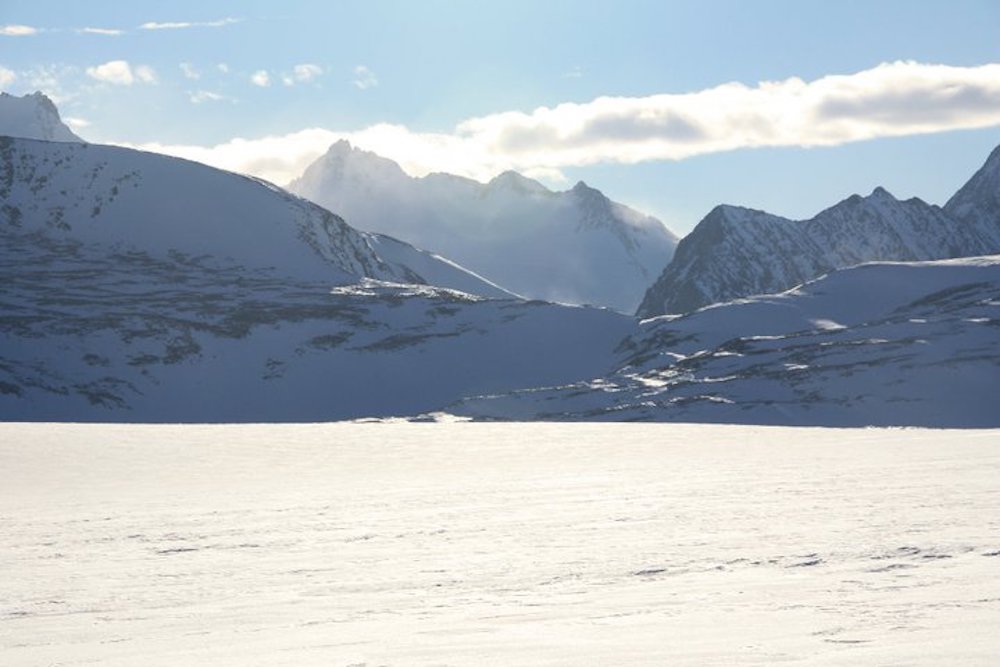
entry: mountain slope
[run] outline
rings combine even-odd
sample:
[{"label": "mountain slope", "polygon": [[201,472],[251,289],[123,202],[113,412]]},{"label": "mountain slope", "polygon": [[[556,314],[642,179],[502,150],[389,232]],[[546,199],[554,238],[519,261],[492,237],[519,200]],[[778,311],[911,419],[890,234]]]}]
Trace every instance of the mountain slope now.
[{"label": "mountain slope", "polygon": [[593,380],[545,389],[468,399],[447,408],[447,413],[476,419],[615,420],[841,426],[896,425],[947,427],[1000,427],[1000,400],[995,391],[1000,371],[1000,256],[919,263],[869,264],[842,270],[783,294],[750,298],[706,308],[685,316],[650,319],[618,348],[624,359],[616,372]]},{"label": "mountain slope", "polygon": [[961,189],[945,204],[944,209],[947,213],[967,226],[982,230],[984,234],[989,234],[993,243],[1000,248],[1000,146],[996,146],[985,163]]},{"label": "mountain slope", "polygon": [[915,198],[901,202],[880,187],[866,197],[855,195],[805,221],[793,221],[759,211],[729,206],[717,206],[679,245],[673,259],[645,296],[636,313],[642,317],[689,312],[705,305],[753,295],[781,291],[816,278],[832,270],[872,261],[920,261],[1000,253],[1000,148],[992,153],[986,164],[943,209]]},{"label": "mountain slope", "polygon": [[212,257],[175,254],[164,257],[140,251],[98,252],[92,247],[39,234],[6,236],[0,257],[0,421],[201,422],[310,422],[421,413],[470,395],[574,381],[612,369],[614,343],[635,329],[635,320],[611,311],[514,300],[487,299],[441,288],[370,281],[331,289],[328,282],[294,279]]},{"label": "mountain slope", "polygon": [[0,370],[0,420],[117,421],[313,421],[419,413],[468,395],[577,380],[613,367],[613,343],[634,330],[634,319],[609,311],[521,301],[454,264],[389,237],[356,231],[330,212],[266,183],[177,159],[119,148],[1,137],[0,142]]},{"label": "mountain slope", "polygon": [[717,206],[680,244],[672,262],[646,294],[637,314],[642,317],[688,312],[713,303],[784,290],[840,268],[875,260],[916,261],[989,254],[1000,250],[988,234],[971,225],[961,225],[941,209],[918,200],[898,201],[880,187],[867,197],[853,196],[807,221],[793,221],[758,211],[728,206]]},{"label": "mountain slope", "polygon": [[50,99],[41,92],[37,92],[19,97],[0,92],[0,136],[8,136],[62,142],[84,142],[81,138],[74,134],[62,121],[56,107]]},{"label": "mountain slope", "polygon": [[[116,147],[0,137],[0,233],[43,233],[55,239],[99,246],[114,251],[140,251],[162,258],[174,253],[194,257],[206,256],[250,268],[270,270],[290,277],[346,284],[365,277],[407,283],[430,283],[494,297],[506,297],[510,294],[456,266],[391,239],[356,231],[332,213],[266,183],[183,160]],[[377,246],[390,249],[385,258],[376,251]]]},{"label": "mountain slope", "polygon": [[395,162],[355,148],[343,140],[335,144],[288,188],[342,215],[360,229],[383,232],[448,257],[513,292],[529,297],[559,302],[608,306],[622,312],[633,312],[644,291],[667,264],[677,239],[657,220],[614,202],[581,182],[567,192],[552,192],[539,183],[509,171],[484,184],[445,173],[412,179]]}]

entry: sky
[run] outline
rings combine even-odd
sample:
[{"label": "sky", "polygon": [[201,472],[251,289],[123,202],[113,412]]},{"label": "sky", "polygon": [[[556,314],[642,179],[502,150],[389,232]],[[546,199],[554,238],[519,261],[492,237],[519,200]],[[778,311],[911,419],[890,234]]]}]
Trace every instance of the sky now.
[{"label": "sky", "polygon": [[281,2],[4,1],[0,2],[0,89],[16,95],[41,90],[54,99],[66,121],[87,141],[121,144],[174,154],[286,184],[339,137],[396,160],[413,176],[444,170],[483,180],[513,168],[560,190],[582,179],[612,198],[657,216],[678,234],[685,234],[718,203],[737,204],[804,219],[854,193],[866,194],[880,184],[897,196],[943,204],[1000,142],[1000,3],[995,0],[681,1],[660,0],[487,2],[452,0]]}]

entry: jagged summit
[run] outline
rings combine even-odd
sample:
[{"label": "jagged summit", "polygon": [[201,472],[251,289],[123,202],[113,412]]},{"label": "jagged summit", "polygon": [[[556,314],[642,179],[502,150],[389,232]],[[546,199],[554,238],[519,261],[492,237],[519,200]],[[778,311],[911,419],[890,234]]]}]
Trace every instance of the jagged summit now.
[{"label": "jagged summit", "polygon": [[386,233],[453,260],[510,291],[531,298],[567,303],[600,305],[631,313],[652,280],[666,266],[676,244],[676,237],[659,221],[613,201],[581,182],[569,191],[553,192],[539,182],[514,171],[505,171],[486,183],[440,173],[418,178],[410,177],[394,162],[339,142],[289,185],[289,189],[338,213],[358,228]]},{"label": "jagged summit", "polygon": [[1000,247],[1000,146],[996,146],[983,165],[961,189],[945,203],[944,210],[967,226],[973,226],[990,235],[994,243]]},{"label": "jagged summit", "polygon": [[82,139],[75,134],[64,124],[54,103],[43,92],[37,91],[20,97],[0,92],[0,136],[6,136],[53,141],[83,143]]},{"label": "jagged summit", "polygon": [[636,314],[643,317],[690,312],[707,305],[755,295],[784,291],[836,269],[873,261],[921,261],[1000,253],[1000,149],[994,150],[984,166],[942,209],[916,198],[900,201],[880,185],[867,196],[852,195],[807,220],[795,221],[761,211],[731,206],[716,206],[679,245],[673,259],[656,282],[648,290]]}]

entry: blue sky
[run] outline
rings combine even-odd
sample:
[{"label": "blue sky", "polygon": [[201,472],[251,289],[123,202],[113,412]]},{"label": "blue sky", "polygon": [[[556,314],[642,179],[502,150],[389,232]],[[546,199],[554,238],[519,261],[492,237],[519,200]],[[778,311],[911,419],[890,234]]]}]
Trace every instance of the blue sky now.
[{"label": "blue sky", "polygon": [[[995,1],[657,2],[459,2],[27,2],[4,0],[0,7],[0,80],[15,95],[40,89],[50,94],[86,139],[160,149],[284,180],[337,135],[397,159],[413,173],[442,168],[483,179],[504,168],[519,168],[555,187],[568,187],[581,178],[616,199],[656,214],[678,233],[687,232],[716,202],[739,204],[804,218],[849,195],[883,185],[899,197],[917,196],[941,204],[977,168],[1000,139],[1000,100],[990,82],[996,72],[982,67],[1000,63],[1000,3]],[[800,119],[859,88],[854,79],[812,86],[831,77],[865,74],[858,82],[900,90],[888,112],[882,97],[860,97],[833,141]],[[795,126],[789,137],[770,141],[775,129],[731,141],[734,131],[761,118],[729,117],[745,106],[760,104],[765,115],[790,95],[820,100],[797,116],[764,119],[779,128]],[[915,117],[932,87],[969,92],[948,97],[931,117]],[[759,82],[786,82],[793,77],[805,85],[785,85],[777,96]],[[554,136],[578,121],[583,129],[571,136]],[[718,91],[719,86],[736,82],[744,87]],[[685,133],[695,118],[694,139]]]}]

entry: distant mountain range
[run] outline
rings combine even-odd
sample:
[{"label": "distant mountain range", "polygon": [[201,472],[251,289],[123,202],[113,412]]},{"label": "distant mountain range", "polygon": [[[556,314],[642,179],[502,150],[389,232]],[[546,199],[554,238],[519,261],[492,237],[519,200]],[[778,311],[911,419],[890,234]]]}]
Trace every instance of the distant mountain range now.
[{"label": "distant mountain range", "polygon": [[837,269],[873,261],[919,261],[1000,253],[1000,147],[991,154],[986,163],[943,208],[913,198],[902,202],[880,187],[866,197],[854,195],[808,220],[794,221],[760,211],[732,206],[716,206],[680,244],[670,264],[647,292],[636,314],[642,317],[689,312],[707,305],[755,295],[784,291]]},{"label": "distant mountain range", "polygon": [[678,238],[659,221],[612,200],[581,182],[566,192],[554,192],[537,182],[509,170],[486,184],[449,174],[432,174],[422,178],[409,177],[395,162],[339,141],[287,188],[341,215],[357,228],[383,232],[455,261],[508,290],[529,298],[567,303],[606,306],[628,314],[634,312],[645,291],[671,258]]},{"label": "distant mountain range", "polygon": [[[0,127],[37,138],[0,138],[0,419],[74,421],[316,421],[370,417],[589,420],[639,420],[842,425],[1000,426],[1000,400],[994,390],[1000,374],[1000,149],[943,208],[894,198],[883,190],[846,200],[806,222],[795,222],[747,209],[717,207],[682,244],[643,304],[649,315],[672,308],[697,311],[642,320],[604,308],[568,306],[524,298],[455,262],[383,234],[357,230],[336,214],[266,182],[162,155],[83,143],[63,125],[52,102],[37,95],[1,98]],[[550,258],[553,276],[530,263],[521,268],[534,286],[572,285],[574,257],[600,280],[578,284],[575,299],[620,298],[639,283],[634,273],[614,297],[612,274],[643,253],[644,238],[660,253],[670,236],[661,226],[583,186],[558,194],[511,172],[485,185],[441,174],[413,180],[391,162],[338,143],[313,171],[328,174],[331,154],[342,160],[339,182],[356,205],[387,213],[402,201],[381,195],[397,190],[428,206],[412,219],[428,221],[448,203],[467,216],[441,218],[426,227],[447,239],[447,224],[479,223],[484,257],[491,239],[513,256],[536,243],[540,268]],[[962,259],[853,265],[869,260],[992,254]],[[412,221],[385,217],[386,223],[406,228]]]}]

